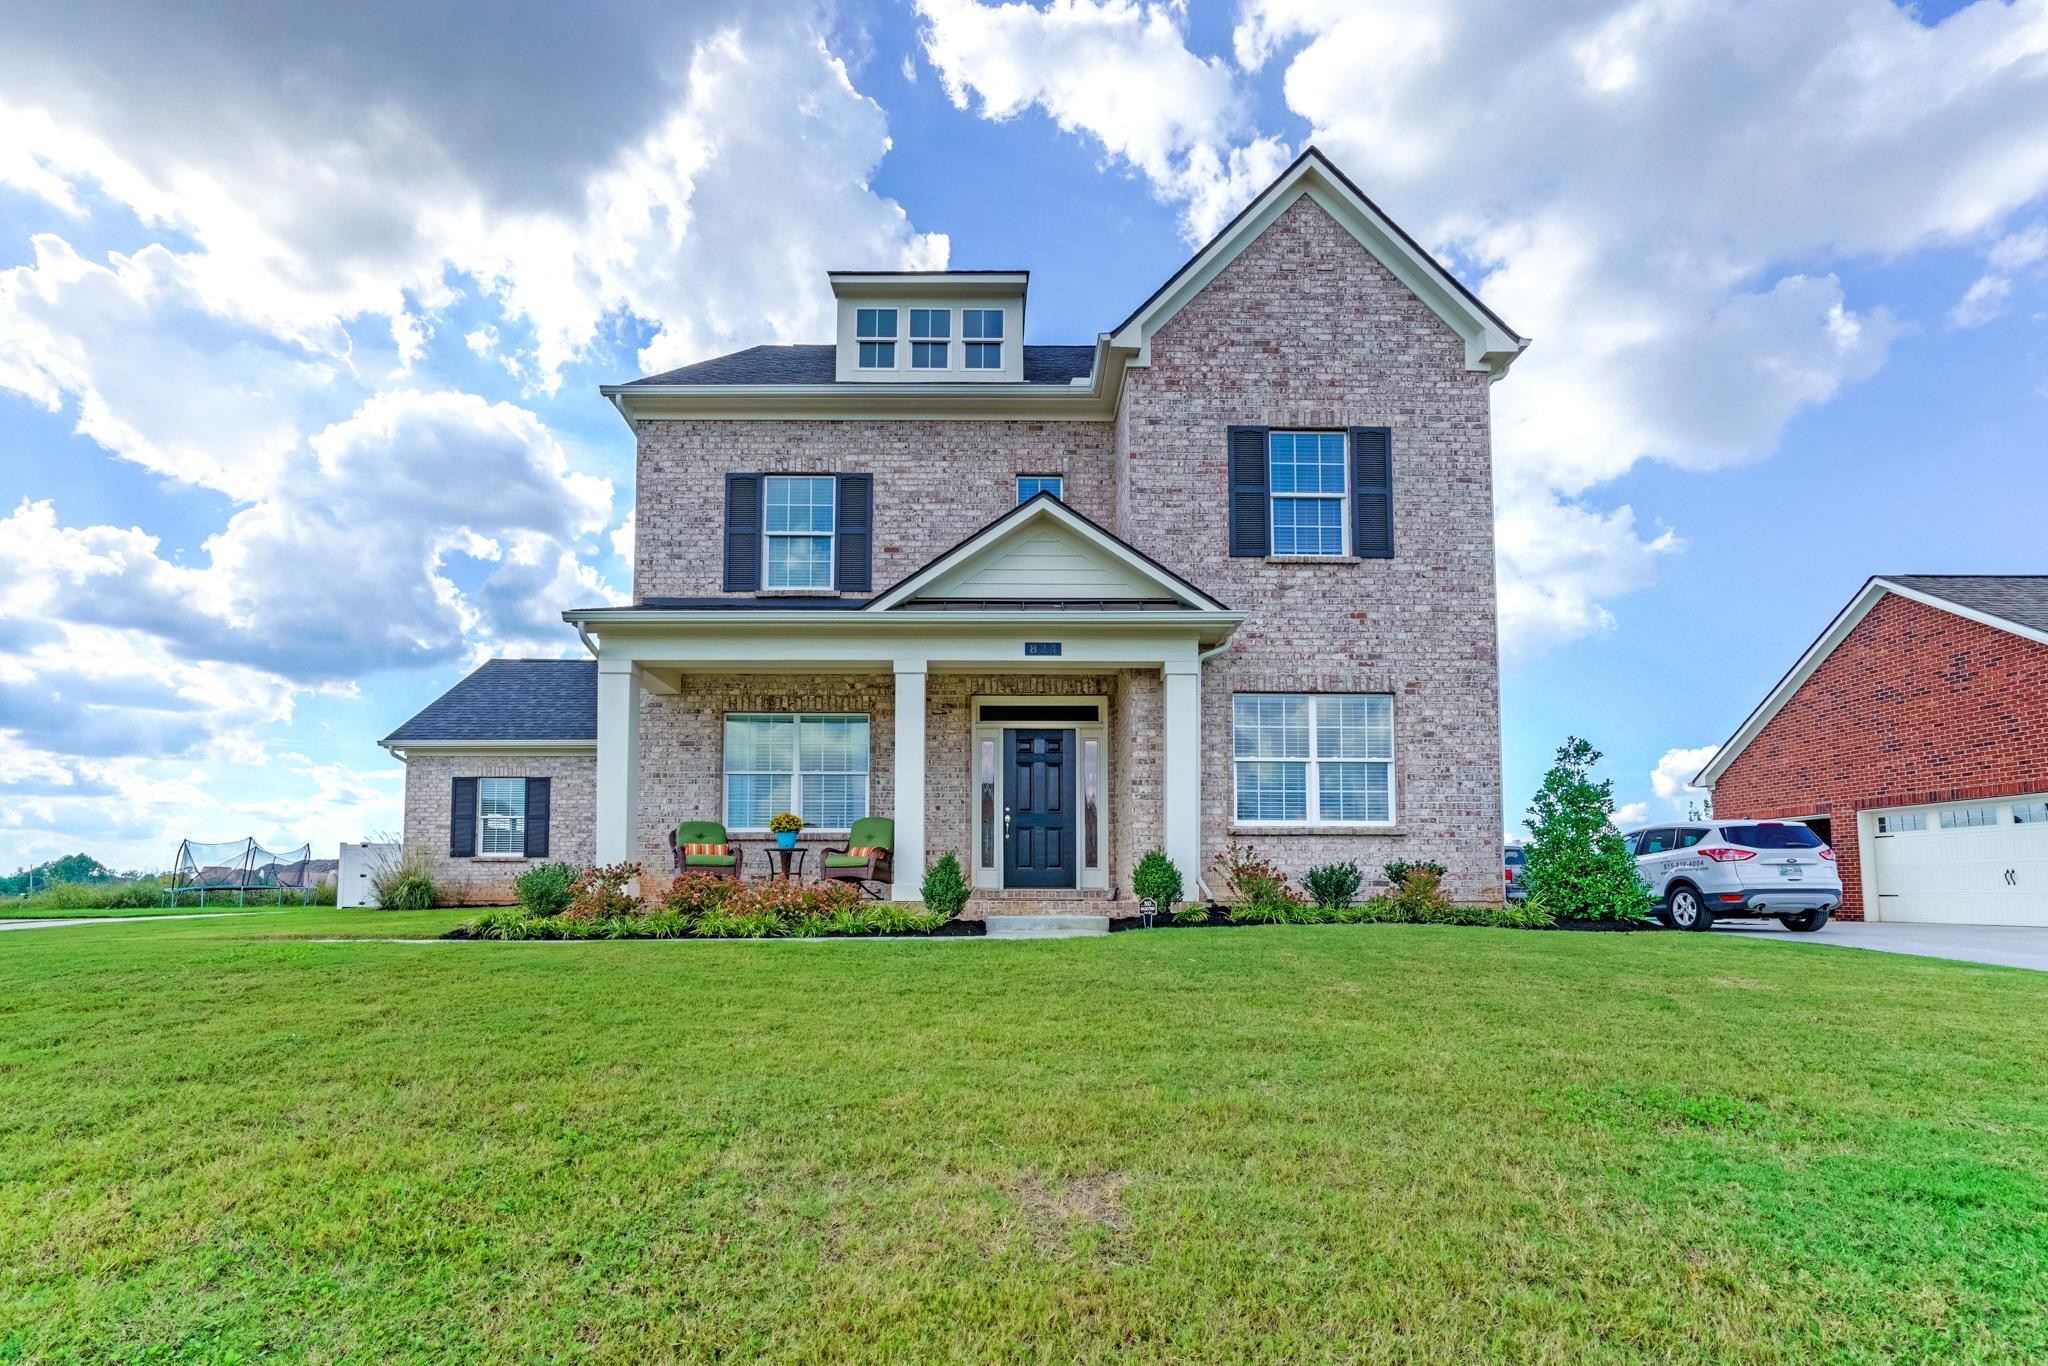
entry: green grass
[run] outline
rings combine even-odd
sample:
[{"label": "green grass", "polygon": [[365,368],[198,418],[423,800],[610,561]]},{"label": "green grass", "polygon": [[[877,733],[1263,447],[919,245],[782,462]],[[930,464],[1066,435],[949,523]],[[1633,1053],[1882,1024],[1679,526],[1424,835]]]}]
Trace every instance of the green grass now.
[{"label": "green grass", "polygon": [[1550,934],[1428,927],[1297,927],[1167,932],[1061,942],[311,943],[292,935],[435,935],[463,914],[306,911],[291,916],[25,931],[0,937],[0,1360],[639,1360],[708,1357],[1117,1359],[2037,1359],[2048,1344],[2048,975],[1714,936]]}]

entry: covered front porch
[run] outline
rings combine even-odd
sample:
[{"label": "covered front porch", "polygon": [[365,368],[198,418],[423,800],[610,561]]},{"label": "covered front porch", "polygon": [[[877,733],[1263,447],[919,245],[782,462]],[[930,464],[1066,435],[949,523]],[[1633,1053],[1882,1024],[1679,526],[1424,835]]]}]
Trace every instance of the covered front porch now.
[{"label": "covered front porch", "polygon": [[[1038,625],[993,627],[953,620],[883,656],[857,631],[839,631],[806,612],[802,621],[690,623],[608,623],[598,641],[598,726],[595,852],[598,863],[634,861],[667,875],[666,833],[684,819],[717,819],[742,845],[766,841],[764,810],[748,806],[751,775],[739,775],[731,749],[745,728],[778,718],[859,731],[864,782],[851,814],[891,816],[895,824],[892,899],[916,902],[928,862],[954,851],[976,891],[1031,889],[1107,892],[1125,886],[1136,856],[1156,844],[1192,876],[1201,864],[1200,639],[1135,623],[1062,623],[1061,655],[1049,665],[1025,662],[1025,647],[1047,645]],[[830,844],[846,827],[830,817],[806,838]],[[751,635],[755,653],[735,648]]]}]

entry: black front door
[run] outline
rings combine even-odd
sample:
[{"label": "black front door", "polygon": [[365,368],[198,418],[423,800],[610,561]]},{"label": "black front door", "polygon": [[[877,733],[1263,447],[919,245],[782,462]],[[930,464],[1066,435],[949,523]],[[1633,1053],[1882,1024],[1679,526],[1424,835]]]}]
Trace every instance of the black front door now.
[{"label": "black front door", "polygon": [[1004,886],[1014,888],[1072,888],[1076,886],[1074,729],[1011,728],[1005,730]]}]

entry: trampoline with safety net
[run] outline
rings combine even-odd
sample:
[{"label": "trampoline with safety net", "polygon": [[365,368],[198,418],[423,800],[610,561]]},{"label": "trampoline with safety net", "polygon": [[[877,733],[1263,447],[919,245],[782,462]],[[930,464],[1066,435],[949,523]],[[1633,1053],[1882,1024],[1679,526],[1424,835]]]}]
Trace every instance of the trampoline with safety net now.
[{"label": "trampoline with safety net", "polygon": [[306,891],[311,880],[310,845],[282,852],[269,850],[251,838],[225,843],[180,842],[170,883],[165,890],[166,905],[177,905],[185,894],[196,893],[202,906],[210,893],[224,898],[232,893],[238,905],[246,905],[250,894],[271,894],[280,905],[286,890]]}]

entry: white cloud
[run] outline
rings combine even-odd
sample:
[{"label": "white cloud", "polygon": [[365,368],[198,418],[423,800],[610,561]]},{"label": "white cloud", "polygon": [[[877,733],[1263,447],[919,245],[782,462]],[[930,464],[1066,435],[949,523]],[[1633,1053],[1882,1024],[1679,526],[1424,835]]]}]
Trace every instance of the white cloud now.
[{"label": "white cloud", "polygon": [[1987,270],[1969,288],[1949,314],[1953,326],[1967,328],[1982,325],[2001,313],[2013,290],[2014,277],[2048,256],[2048,224],[2035,223],[2024,230],[1999,238],[1986,253]]},{"label": "white cloud", "polygon": [[1259,136],[1249,125],[1247,106],[1228,63],[1220,57],[1199,57],[1186,48],[1186,5],[1132,0],[1056,0],[1042,9],[1021,2],[986,6],[971,0],[918,0],[925,52],[955,105],[964,111],[978,95],[980,116],[1005,121],[1036,106],[1066,131],[1091,136],[1111,156],[1142,173],[1163,201],[1181,206],[1184,235],[1196,243],[1210,236],[1285,166],[1292,154],[1283,139]]},{"label": "white cloud", "polygon": [[1718,750],[1716,744],[1690,748],[1675,748],[1665,751],[1650,775],[1652,790],[1658,798],[1670,803],[1676,813],[1682,814],[1690,804],[1695,804],[1708,795],[1707,790],[1690,786],[1690,781]]},{"label": "white cloud", "polygon": [[1639,801],[1617,805],[1609,821],[1615,828],[1625,830],[1649,819],[1648,803]]}]

